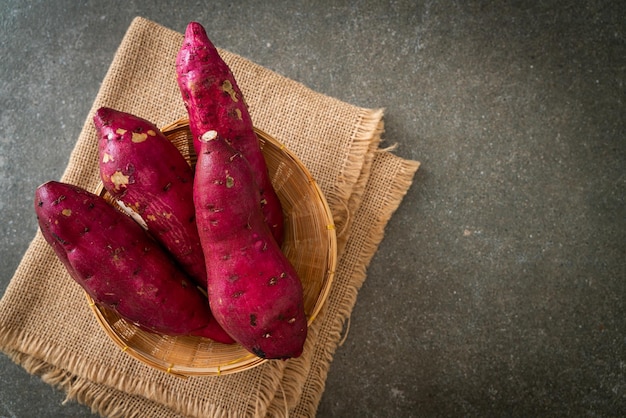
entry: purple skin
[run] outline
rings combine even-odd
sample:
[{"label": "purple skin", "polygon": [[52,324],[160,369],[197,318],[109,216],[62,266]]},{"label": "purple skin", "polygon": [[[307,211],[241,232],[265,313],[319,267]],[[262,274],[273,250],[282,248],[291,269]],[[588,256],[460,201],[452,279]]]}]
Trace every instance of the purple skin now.
[{"label": "purple skin", "polygon": [[212,339],[219,342],[229,344],[234,342],[213,317],[205,297],[193,284],[156,242],[149,238],[145,231],[129,217],[116,210],[102,198],[81,188],[64,183],[51,181],[38,187],[35,194],[35,210],[40,228],[45,239],[51,246],[74,280],[98,303],[118,312],[120,316],[146,330],[171,335],[193,335]]},{"label": "purple skin", "polygon": [[265,160],[257,137],[253,129],[253,124],[245,101],[232,72],[208,37],[202,25],[196,22],[192,22],[187,25],[184,41],[176,60],[177,79],[184,103],[188,112],[191,132],[194,138],[194,146],[198,155],[200,144],[200,136],[207,131],[214,130],[222,137],[229,141],[232,147],[241,152],[249,163],[254,175],[255,182],[259,188],[261,204],[265,220],[280,247],[284,237],[284,221],[281,203],[272,185]]},{"label": "purple skin", "polygon": [[181,266],[200,287],[206,288],[206,272],[204,258],[195,221],[195,211],[193,203],[193,171],[178,149],[165,137],[155,125],[145,119],[109,108],[99,108],[93,117],[99,136],[99,165],[101,177],[105,188],[115,198],[136,211],[145,222],[150,232],[172,255]]},{"label": "purple skin", "polygon": [[246,160],[214,131],[208,131],[202,138],[196,169],[194,196],[199,234],[207,255],[208,289],[209,299],[215,318],[230,335],[245,348],[262,358],[281,359],[300,356],[307,334],[307,322],[303,306],[303,289],[298,275],[273,238],[264,220],[259,203],[259,192],[253,181],[252,172]]}]

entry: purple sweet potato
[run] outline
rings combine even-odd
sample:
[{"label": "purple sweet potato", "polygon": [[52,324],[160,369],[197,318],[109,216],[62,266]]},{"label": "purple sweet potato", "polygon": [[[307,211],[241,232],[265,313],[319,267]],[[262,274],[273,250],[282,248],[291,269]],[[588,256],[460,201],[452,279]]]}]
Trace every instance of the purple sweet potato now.
[{"label": "purple sweet potato", "polygon": [[300,356],[307,333],[307,320],[304,310],[302,285],[297,273],[276,242],[265,222],[259,203],[259,192],[254,183],[251,169],[245,158],[214,131],[209,131],[201,136],[199,156],[195,172],[194,195],[199,233],[205,253],[208,277],[208,295],[214,316],[226,331],[245,348],[262,358],[281,359]]},{"label": "purple sweet potato", "polygon": [[196,283],[206,288],[206,273],[204,257],[195,222],[195,211],[193,201],[193,171],[178,149],[170,142],[154,124],[137,116],[105,107],[97,110],[94,116],[94,122],[99,135],[99,168],[104,187],[116,199],[134,210],[145,222],[151,234],[167,249],[186,272],[193,278]]},{"label": "purple sweet potato", "polygon": [[284,229],[283,213],[280,201],[272,185],[265,160],[260,147],[259,141],[253,129],[253,124],[245,100],[229,66],[225,63],[208,37],[202,25],[196,22],[192,22],[187,25],[184,41],[176,59],[177,81],[190,119],[190,129],[194,138],[194,145],[197,154],[200,146],[199,137],[207,131],[213,130],[230,142],[233,148],[242,153],[249,163],[253,172],[253,176],[259,188],[262,208],[266,222],[278,244],[282,244]]},{"label": "purple sweet potato", "polygon": [[35,194],[35,210],[42,233],[72,277],[96,302],[118,312],[120,316],[144,329],[170,335],[192,335],[208,338],[224,343],[234,342],[213,317],[205,297],[162,248],[132,219],[109,205],[103,198],[78,187],[64,183],[52,181],[38,187]]}]

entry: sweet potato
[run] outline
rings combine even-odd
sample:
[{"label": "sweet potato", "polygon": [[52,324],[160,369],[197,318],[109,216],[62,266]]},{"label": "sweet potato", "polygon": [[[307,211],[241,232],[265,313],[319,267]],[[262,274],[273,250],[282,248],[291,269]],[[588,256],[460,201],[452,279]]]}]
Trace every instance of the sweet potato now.
[{"label": "sweet potato", "polygon": [[184,41],[176,60],[177,81],[189,116],[190,128],[194,138],[194,145],[197,154],[200,146],[199,137],[206,132],[214,129],[248,160],[253,172],[253,176],[258,186],[265,220],[280,246],[284,236],[284,224],[281,203],[272,185],[265,160],[260,147],[259,141],[253,129],[253,124],[244,98],[231,70],[221,57],[200,23],[192,22],[187,25]]},{"label": "sweet potato", "polygon": [[38,187],[35,193],[35,210],[42,233],[72,277],[96,302],[116,311],[124,318],[147,330],[172,335],[191,335],[205,337],[224,343],[233,343],[232,339],[219,325],[212,315],[205,297],[178,267],[166,252],[132,219],[109,205],[103,198],[78,187],[64,183],[52,181]]},{"label": "sweet potato", "polygon": [[105,188],[115,198],[126,206],[132,208],[144,221],[149,231],[173,256],[185,271],[193,278],[196,283],[206,288],[206,272],[204,258],[195,221],[195,211],[193,201],[193,171],[178,149],[168,140],[154,124],[138,116],[104,107],[97,110],[94,116],[94,122],[99,135],[99,170]]},{"label": "sweet potato", "polygon": [[307,321],[304,310],[302,285],[297,273],[272,236],[260,209],[258,188],[254,185],[252,172],[245,158],[235,150],[215,131],[209,131],[201,136],[200,151],[195,171],[194,196],[199,234],[205,253],[208,277],[207,286],[210,304],[215,318],[230,335],[245,348],[262,358],[285,358],[296,357],[301,354],[307,333]]}]

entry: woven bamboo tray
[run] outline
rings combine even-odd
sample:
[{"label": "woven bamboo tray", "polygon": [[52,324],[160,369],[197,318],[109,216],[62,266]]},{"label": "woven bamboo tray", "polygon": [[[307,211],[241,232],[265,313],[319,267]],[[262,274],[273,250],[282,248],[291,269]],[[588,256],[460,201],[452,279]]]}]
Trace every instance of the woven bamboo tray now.
[{"label": "woven bamboo tray", "polygon": [[[337,261],[337,245],[332,214],[322,192],[306,168],[295,155],[269,135],[255,128],[266,160],[272,182],[282,204],[285,217],[285,237],[282,249],[298,273],[303,285],[305,310],[309,325],[314,321],[327,298],[334,275]],[[148,332],[123,319],[115,312],[97,304],[87,295],[88,301],[99,323],[109,337],[125,352],[149,366],[181,377],[199,375],[222,375],[247,370],[270,360],[259,358],[237,344],[231,345],[222,344],[200,337],[177,337]],[[196,158],[187,119],[182,119],[162,128],[163,133],[174,143],[191,165],[195,165]],[[96,191],[113,205],[120,208],[100,184]]]}]

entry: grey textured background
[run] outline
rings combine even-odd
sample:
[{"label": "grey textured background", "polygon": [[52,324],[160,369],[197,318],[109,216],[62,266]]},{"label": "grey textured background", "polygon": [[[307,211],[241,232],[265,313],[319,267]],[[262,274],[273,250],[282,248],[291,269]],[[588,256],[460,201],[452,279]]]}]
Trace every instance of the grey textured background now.
[{"label": "grey textured background", "polygon": [[[626,142],[625,133],[626,3],[619,1],[286,1],[282,2],[82,1],[34,1],[0,0],[0,254],[0,293],[4,291],[37,227],[30,203],[37,184],[60,177],[102,79],[133,16],[143,16],[181,33],[190,19],[204,23],[214,43],[324,93],[359,106],[386,108],[386,143],[398,143],[397,155],[423,162],[413,186],[389,224],[384,241],[371,264],[354,311],[347,340],[336,354],[319,409],[319,417],[496,416],[618,416],[626,414],[626,331],[624,299],[626,295]],[[90,409],[72,402],[62,405],[64,394],[34,378],[0,354],[0,417],[88,417]]]}]

